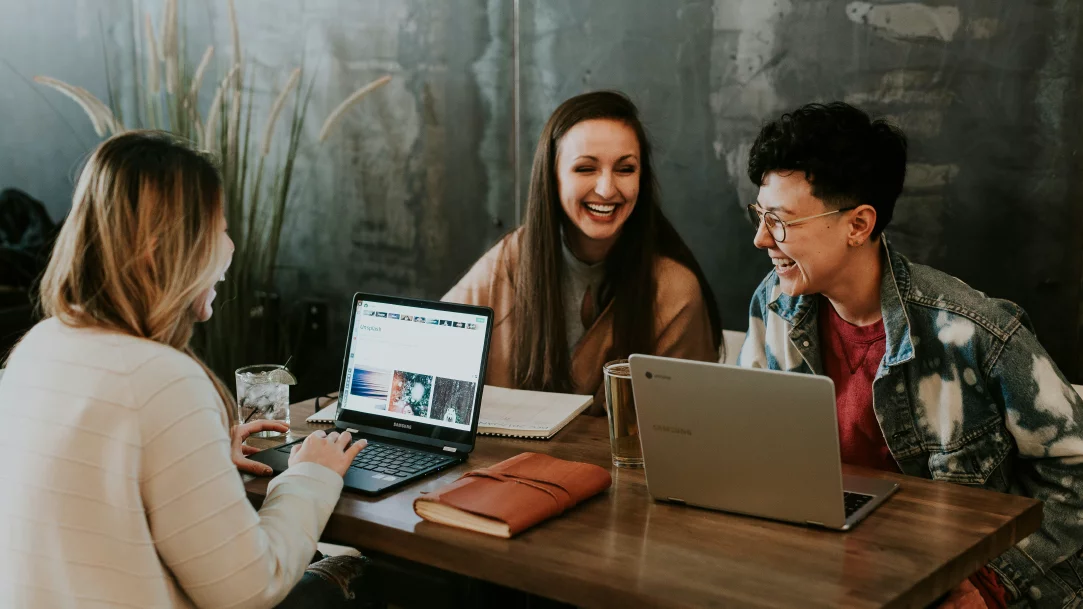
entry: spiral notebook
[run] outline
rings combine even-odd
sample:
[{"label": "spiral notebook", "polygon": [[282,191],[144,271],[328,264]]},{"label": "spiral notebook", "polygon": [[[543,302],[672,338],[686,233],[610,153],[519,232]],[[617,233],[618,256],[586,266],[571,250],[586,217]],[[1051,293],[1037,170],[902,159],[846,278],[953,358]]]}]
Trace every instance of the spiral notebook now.
[{"label": "spiral notebook", "polygon": [[[549,439],[592,404],[594,397],[587,395],[568,394],[518,390],[485,385],[483,393],[478,433],[488,435],[543,439]],[[320,405],[328,404],[306,419],[306,423],[334,423],[338,404],[336,397],[320,398]]]},{"label": "spiral notebook", "polygon": [[322,409],[306,418],[306,423],[311,423],[330,424],[336,421],[338,401],[337,396],[316,398],[319,400],[318,405],[327,404]]},{"label": "spiral notebook", "polygon": [[483,392],[478,434],[543,439],[549,439],[592,404],[594,396],[507,389],[485,385]]}]

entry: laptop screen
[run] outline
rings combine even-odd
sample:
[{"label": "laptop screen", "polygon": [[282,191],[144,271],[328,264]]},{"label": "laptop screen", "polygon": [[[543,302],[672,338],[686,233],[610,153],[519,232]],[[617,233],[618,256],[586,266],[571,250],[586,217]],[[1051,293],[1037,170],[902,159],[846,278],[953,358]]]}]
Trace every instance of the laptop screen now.
[{"label": "laptop screen", "polygon": [[[489,310],[471,311],[466,307],[424,302],[401,299],[375,300],[362,297],[356,299],[343,379],[340,419],[394,432],[462,443],[470,437],[483,379],[479,382],[483,369],[488,341]],[[452,308],[464,309],[468,312],[448,310]]]}]

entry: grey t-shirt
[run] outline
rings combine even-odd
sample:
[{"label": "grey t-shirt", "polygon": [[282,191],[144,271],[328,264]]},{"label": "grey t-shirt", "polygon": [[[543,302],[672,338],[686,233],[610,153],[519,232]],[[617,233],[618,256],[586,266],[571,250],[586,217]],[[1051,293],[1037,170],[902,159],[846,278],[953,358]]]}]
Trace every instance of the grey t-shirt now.
[{"label": "grey t-shirt", "polygon": [[564,267],[562,275],[562,288],[564,305],[566,338],[570,354],[574,352],[574,348],[587,329],[583,324],[581,314],[584,297],[589,286],[593,300],[593,314],[595,318],[601,313],[601,291],[605,273],[605,262],[588,264],[578,259],[562,240],[562,248]]}]

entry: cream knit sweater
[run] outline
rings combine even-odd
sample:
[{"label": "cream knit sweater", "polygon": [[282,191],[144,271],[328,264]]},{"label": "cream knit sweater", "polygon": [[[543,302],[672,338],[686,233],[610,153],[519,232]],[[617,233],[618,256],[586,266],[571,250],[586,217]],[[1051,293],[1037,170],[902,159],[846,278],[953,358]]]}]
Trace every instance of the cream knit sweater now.
[{"label": "cream knit sweater", "polygon": [[52,318],[34,327],[13,353],[0,384],[0,420],[4,427],[5,466],[0,469],[0,607],[271,607],[281,600],[300,579],[340,493],[343,479],[328,468],[310,463],[298,464],[271,482],[262,509],[257,513],[248,501],[238,472],[232,463],[222,404],[204,371],[185,354],[155,342],[97,330],[73,329]]}]

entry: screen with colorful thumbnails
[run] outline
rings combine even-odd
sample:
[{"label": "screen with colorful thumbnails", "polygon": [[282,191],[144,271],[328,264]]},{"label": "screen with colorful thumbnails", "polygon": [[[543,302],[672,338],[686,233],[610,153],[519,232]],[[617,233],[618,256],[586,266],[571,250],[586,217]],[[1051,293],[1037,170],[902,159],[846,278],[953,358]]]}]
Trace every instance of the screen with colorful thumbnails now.
[{"label": "screen with colorful thumbnails", "polygon": [[451,311],[406,304],[357,299],[343,380],[345,398],[340,419],[353,419],[350,414],[378,415],[382,421],[376,426],[403,433],[438,437],[440,430],[467,432],[471,430],[480,389],[488,337],[488,316],[470,312]]}]

